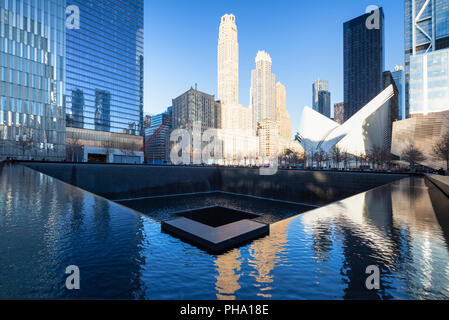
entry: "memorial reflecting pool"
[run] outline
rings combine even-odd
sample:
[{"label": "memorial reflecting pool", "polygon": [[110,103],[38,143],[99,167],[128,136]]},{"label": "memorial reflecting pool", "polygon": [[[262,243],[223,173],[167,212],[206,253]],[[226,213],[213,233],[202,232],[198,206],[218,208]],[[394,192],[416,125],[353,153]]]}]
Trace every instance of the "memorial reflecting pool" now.
[{"label": "memorial reflecting pool", "polygon": [[[176,210],[185,201],[199,199],[196,195],[169,201],[153,199],[145,205],[146,215],[67,184],[31,169],[18,165],[2,167],[0,173],[0,298],[98,298],[165,299],[449,299],[449,199],[423,178],[406,178],[327,206],[305,212],[304,206],[253,199],[219,195],[220,201],[255,210],[264,205],[272,216],[277,216],[276,205],[282,218],[291,217],[271,224],[270,235],[221,255],[212,255],[161,232],[160,219],[167,212]],[[70,265],[78,265],[81,273],[81,289],[69,291],[65,287],[65,268]],[[370,265],[378,266],[381,271],[380,290],[368,291],[365,286],[365,268]]]}]

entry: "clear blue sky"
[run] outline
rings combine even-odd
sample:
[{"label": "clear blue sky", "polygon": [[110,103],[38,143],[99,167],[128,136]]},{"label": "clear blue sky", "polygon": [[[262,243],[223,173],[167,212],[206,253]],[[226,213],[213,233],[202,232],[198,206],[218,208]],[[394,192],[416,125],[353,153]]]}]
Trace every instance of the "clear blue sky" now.
[{"label": "clear blue sky", "polygon": [[303,106],[311,105],[313,81],[319,78],[329,80],[332,104],[343,101],[343,23],[364,13],[368,5],[376,5],[384,8],[385,16],[386,57],[385,68],[390,71],[396,65],[404,65],[404,17],[402,0],[326,0],[316,1],[294,0],[145,0],[145,112],[155,114],[164,111],[171,103],[171,99],[179,96],[197,83],[200,91],[216,95],[217,89],[217,46],[220,17],[226,13],[233,13],[236,17],[240,52],[239,59],[239,99],[241,104],[247,107],[249,103],[249,91],[254,60],[258,50],[265,50],[271,55],[273,62],[273,74],[287,87],[287,106],[292,120],[294,132],[299,126],[300,116]]}]

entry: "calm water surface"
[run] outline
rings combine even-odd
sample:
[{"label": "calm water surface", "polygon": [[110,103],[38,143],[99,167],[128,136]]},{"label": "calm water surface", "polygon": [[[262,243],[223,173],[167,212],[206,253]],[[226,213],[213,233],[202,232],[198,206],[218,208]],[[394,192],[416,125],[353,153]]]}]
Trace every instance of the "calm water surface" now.
[{"label": "calm water surface", "polygon": [[[27,168],[17,166],[0,168],[0,298],[120,298],[145,299],[449,299],[449,222],[448,215],[449,201],[441,192],[421,178],[405,179],[322,208],[313,210],[272,224],[269,236],[218,256],[208,254],[160,231],[160,217],[167,208],[165,200],[153,202],[153,211],[142,214],[79,189]],[[377,265],[381,270],[381,290],[369,292],[365,287],[365,270],[368,265]],[[71,291],[65,289],[65,268],[69,265],[78,265],[81,272],[81,290]],[[256,212],[261,203],[219,195],[222,203],[239,205]],[[280,216],[291,216],[296,206],[277,203]],[[262,202],[272,216],[277,214],[271,202]],[[173,202],[175,210],[189,199],[180,198]],[[299,214],[305,208],[297,208]]]}]

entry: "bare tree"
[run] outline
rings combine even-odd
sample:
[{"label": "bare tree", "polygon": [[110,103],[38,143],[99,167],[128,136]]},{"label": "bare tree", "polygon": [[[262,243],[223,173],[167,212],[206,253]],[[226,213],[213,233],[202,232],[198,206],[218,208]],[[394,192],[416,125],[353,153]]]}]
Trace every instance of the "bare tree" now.
[{"label": "bare tree", "polygon": [[407,161],[410,165],[410,169],[414,169],[417,163],[424,161],[426,158],[422,152],[411,144],[402,152],[401,156],[401,160]]},{"label": "bare tree", "polygon": [[33,140],[32,138],[27,136],[28,135],[24,135],[22,136],[18,136],[16,140],[16,143],[20,149],[22,153],[22,157],[25,158],[25,153],[27,150],[31,150],[33,145]]},{"label": "bare tree", "polygon": [[330,156],[334,164],[334,166],[335,164],[338,170],[340,165],[340,164],[342,161],[342,153],[339,147],[338,146],[334,146],[331,150],[330,152]]},{"label": "bare tree", "polygon": [[345,169],[347,169],[351,160],[351,156],[348,152],[344,150],[343,152],[342,150],[342,159],[344,166]]},{"label": "bare tree", "polygon": [[321,148],[316,152],[315,153],[315,161],[316,161],[319,168],[322,168],[322,163],[327,161],[327,153],[323,150]]},{"label": "bare tree", "polygon": [[449,169],[449,131],[447,131],[440,140],[434,147],[434,154],[436,158],[441,160],[446,161],[446,167],[448,171]]},{"label": "bare tree", "polygon": [[384,168],[385,164],[389,162],[391,158],[390,156],[390,152],[386,149],[380,146],[376,145],[374,145],[370,150],[368,154],[368,156],[373,165],[377,167],[378,168]]},{"label": "bare tree", "polygon": [[66,145],[66,151],[67,159],[71,159],[69,160],[73,162],[78,162],[82,161],[82,148],[83,148],[79,138],[77,137],[74,137],[67,139],[68,143]]}]

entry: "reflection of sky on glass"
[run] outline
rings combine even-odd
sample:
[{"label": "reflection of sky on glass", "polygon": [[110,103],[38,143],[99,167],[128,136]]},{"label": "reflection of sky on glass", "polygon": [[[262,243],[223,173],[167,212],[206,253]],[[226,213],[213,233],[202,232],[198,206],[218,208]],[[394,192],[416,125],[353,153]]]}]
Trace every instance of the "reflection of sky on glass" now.
[{"label": "reflection of sky on glass", "polygon": [[[436,299],[449,298],[449,260],[447,238],[439,224],[441,211],[436,210],[434,199],[440,199],[442,208],[448,208],[449,199],[438,197],[438,190],[421,179],[406,179],[295,217],[272,224],[270,236],[257,240],[219,256],[210,255],[160,231],[160,222],[29,169],[4,167],[0,172],[0,298],[21,297],[60,298],[78,297],[91,298],[211,299],[355,299],[363,298]],[[64,287],[66,265],[77,264],[81,271],[81,290],[68,292]],[[377,265],[381,270],[381,290],[369,292],[365,287],[365,270],[368,265]]]}]

